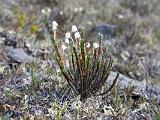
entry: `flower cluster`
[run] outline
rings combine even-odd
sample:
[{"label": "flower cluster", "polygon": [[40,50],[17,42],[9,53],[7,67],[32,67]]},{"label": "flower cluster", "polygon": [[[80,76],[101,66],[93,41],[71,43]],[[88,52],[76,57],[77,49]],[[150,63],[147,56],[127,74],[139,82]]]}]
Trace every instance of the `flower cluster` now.
[{"label": "flower cluster", "polygon": [[[73,25],[71,28],[71,32],[67,31],[65,34],[64,42],[65,44],[69,44],[72,40],[73,43],[75,39],[75,42],[77,40],[81,40],[81,36],[76,25]],[[90,48],[92,45],[94,49],[95,47],[95,49],[99,47],[99,44],[95,42],[91,45],[88,41],[86,44],[85,42],[86,48]],[[58,23],[56,21],[52,21],[52,29],[54,33],[57,29],[58,25]],[[62,43],[61,47],[63,50],[63,51],[68,48],[63,44]]]},{"label": "flower cluster", "polygon": [[[74,25],[71,27],[71,31],[69,32],[68,30],[65,34],[64,42],[61,46],[62,51],[65,51],[67,48],[66,44],[67,46],[70,42],[74,42],[73,43],[77,41],[80,41],[82,39],[80,34],[76,25]],[[99,48],[99,44],[95,42],[91,45],[91,43],[87,42],[85,44],[86,48],[91,48],[92,47],[96,49]],[[58,23],[56,21],[52,21],[52,31],[55,33],[58,28]]]}]

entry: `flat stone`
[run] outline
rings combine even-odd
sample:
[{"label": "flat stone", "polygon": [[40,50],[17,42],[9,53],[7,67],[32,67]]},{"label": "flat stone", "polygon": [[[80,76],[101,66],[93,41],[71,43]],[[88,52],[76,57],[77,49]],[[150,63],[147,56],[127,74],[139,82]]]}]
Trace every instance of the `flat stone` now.
[{"label": "flat stone", "polygon": [[103,35],[104,40],[110,40],[111,36],[112,38],[116,32],[116,27],[117,29],[116,25],[104,24],[100,24],[102,25],[98,25],[94,27],[91,29],[90,33],[96,33],[98,36],[99,33]]},{"label": "flat stone", "polygon": [[10,58],[12,62],[23,63],[28,63],[32,62],[35,58],[31,56],[30,56],[24,52],[25,51],[21,48],[14,48],[11,46],[6,46],[5,48],[5,52],[6,52],[8,57]]},{"label": "flat stone", "polygon": [[[121,74],[120,74],[118,79],[118,83],[119,83],[121,89],[123,89],[128,86],[135,86],[135,88],[134,92],[139,95],[143,95],[141,94],[146,93],[146,84],[145,80],[143,80],[141,81],[130,78]],[[157,96],[158,103],[160,103],[160,86],[157,84],[153,86],[149,84],[148,85],[148,92],[153,94]],[[111,85],[117,74],[117,73],[112,71],[109,76],[106,82]]]}]

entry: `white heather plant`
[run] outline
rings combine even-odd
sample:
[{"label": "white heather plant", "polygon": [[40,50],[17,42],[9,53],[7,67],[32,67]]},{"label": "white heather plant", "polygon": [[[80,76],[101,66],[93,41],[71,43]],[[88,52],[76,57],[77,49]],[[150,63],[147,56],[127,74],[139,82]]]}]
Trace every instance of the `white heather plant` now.
[{"label": "white heather plant", "polygon": [[[83,38],[81,38],[77,28],[74,24],[74,26],[72,26],[72,34],[73,32],[69,46],[67,46],[67,50],[65,54],[61,53],[55,39],[56,37],[52,34],[56,32],[50,32],[51,36],[52,42],[54,46],[56,54],[56,59],[59,66],[62,74],[66,80],[69,86],[74,92],[76,96],[80,95],[80,99],[84,102],[88,97],[106,94],[111,91],[115,84],[116,84],[119,74],[117,74],[117,75],[111,86],[107,90],[102,93],[99,93],[101,88],[105,84],[108,77],[112,69],[112,65],[113,61],[111,57],[112,56],[106,57],[105,52],[102,48],[101,39],[100,40],[99,45],[98,43],[94,43],[93,45],[94,46],[89,49],[87,49],[87,47],[91,47],[90,46],[89,42],[88,44],[86,47],[86,43],[84,42]],[[77,33],[76,35],[74,34]]]}]

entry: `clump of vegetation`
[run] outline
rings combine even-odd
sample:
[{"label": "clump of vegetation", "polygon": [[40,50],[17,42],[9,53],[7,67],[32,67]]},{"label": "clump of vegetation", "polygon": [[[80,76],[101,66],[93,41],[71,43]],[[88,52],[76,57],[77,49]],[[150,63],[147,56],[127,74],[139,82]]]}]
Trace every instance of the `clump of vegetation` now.
[{"label": "clump of vegetation", "polygon": [[56,30],[58,25],[54,20],[52,27],[53,33],[52,31],[51,36],[52,42],[55,48],[56,55],[56,59],[59,66],[62,74],[68,83],[68,85],[71,87],[77,97],[79,94],[80,96],[81,101],[85,101],[88,98],[92,96],[102,95],[106,94],[111,91],[115,84],[118,79],[119,74],[117,74],[117,75],[111,86],[106,91],[102,93],[98,93],[98,92],[106,82],[106,81],[109,76],[112,69],[112,65],[113,61],[111,57],[106,55],[106,49],[102,47],[102,45],[101,36],[100,39],[99,44],[97,43],[93,43],[92,48],[90,44],[91,43],[85,43],[85,41],[81,38],[80,34],[77,29],[76,26],[72,26],[72,30],[71,34],[67,33],[68,34],[66,39],[68,39],[67,44],[68,44],[67,48],[64,44],[60,46],[62,46],[62,50],[59,50],[59,47],[56,42]]}]

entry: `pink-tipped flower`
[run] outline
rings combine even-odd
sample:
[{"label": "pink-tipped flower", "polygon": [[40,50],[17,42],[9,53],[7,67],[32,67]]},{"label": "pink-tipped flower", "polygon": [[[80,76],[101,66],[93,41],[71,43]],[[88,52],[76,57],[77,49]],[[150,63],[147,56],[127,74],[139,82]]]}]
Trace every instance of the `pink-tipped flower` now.
[{"label": "pink-tipped flower", "polygon": [[61,46],[62,51],[65,51],[67,48],[63,43]]},{"label": "pink-tipped flower", "polygon": [[91,47],[90,43],[88,42],[87,41],[86,47],[89,48]]}]

